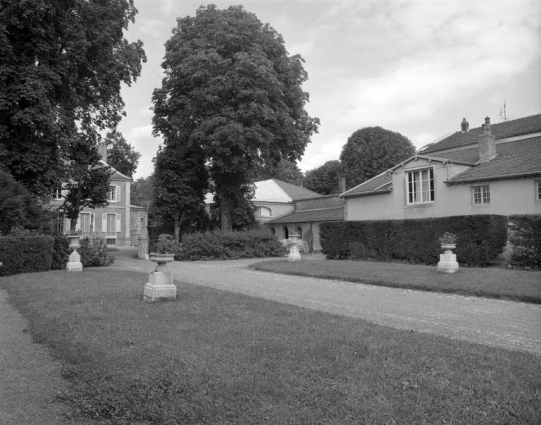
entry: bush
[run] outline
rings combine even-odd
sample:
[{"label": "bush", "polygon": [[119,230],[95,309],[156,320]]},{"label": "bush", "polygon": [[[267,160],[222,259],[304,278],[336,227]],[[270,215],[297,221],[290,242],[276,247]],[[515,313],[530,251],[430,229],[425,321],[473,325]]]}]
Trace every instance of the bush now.
[{"label": "bush", "polygon": [[509,241],[514,247],[515,252],[511,261],[511,266],[541,269],[541,215],[518,215],[509,217]]},{"label": "bush", "polygon": [[456,252],[458,262],[470,266],[486,266],[502,252],[507,240],[507,220],[505,216],[485,215],[476,215],[410,220],[354,221],[321,224],[320,232],[322,251],[328,259],[369,259],[381,261],[399,261],[422,264],[437,264],[441,250],[439,238],[447,232],[455,234],[458,240]]},{"label": "bush", "polygon": [[105,242],[97,238],[84,237],[80,241],[80,246],[77,250],[80,255],[83,267],[92,267],[107,266],[113,263],[115,259],[114,257],[107,254],[107,248]]},{"label": "bush", "polygon": [[53,240],[51,236],[30,234],[19,236],[6,236],[0,237],[0,260],[3,264],[0,268],[0,276],[6,276],[24,273],[47,271],[51,270],[53,258]]},{"label": "bush", "polygon": [[69,242],[66,236],[61,234],[52,236],[53,242],[52,267],[51,265],[52,270],[60,270],[65,269],[68,261],[69,256],[72,250],[69,246]]},{"label": "bush", "polygon": [[266,229],[255,229],[244,231],[234,231],[224,232],[220,231],[201,233],[186,234],[183,237],[181,250],[175,256],[175,260],[187,260],[191,261],[202,260],[228,260],[244,258],[274,257],[284,255],[286,251],[279,241]]}]

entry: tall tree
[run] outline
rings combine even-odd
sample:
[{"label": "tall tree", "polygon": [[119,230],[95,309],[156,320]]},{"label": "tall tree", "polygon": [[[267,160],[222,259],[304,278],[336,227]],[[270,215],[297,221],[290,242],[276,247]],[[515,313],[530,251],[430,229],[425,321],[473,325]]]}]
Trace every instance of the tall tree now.
[{"label": "tall tree", "polygon": [[375,176],[397,164],[411,156],[415,153],[415,148],[409,139],[399,133],[390,131],[379,127],[367,127],[356,131],[350,136],[346,144],[343,146],[340,158],[344,168],[344,174],[346,181],[347,189],[351,188]]},{"label": "tall tree", "polygon": [[162,64],[165,74],[161,87],[153,93],[154,113],[154,135],[162,134],[166,145],[173,140],[179,140],[190,149],[197,147],[209,169],[216,197],[220,204],[222,229],[230,229],[232,213],[246,203],[240,199],[252,193],[247,187],[257,167],[275,166],[283,159],[294,161],[300,159],[311,136],[317,129],[319,120],[308,115],[304,108],[309,96],[300,87],[307,78],[300,55],[288,56],[282,37],[267,24],[262,24],[254,14],[248,12],[241,6],[232,6],[222,11],[212,5],[198,8],[195,17],[179,18],[171,38],[167,41],[165,59]]},{"label": "tall tree", "polygon": [[343,171],[343,167],[341,162],[337,160],[330,160],[319,167],[306,172],[303,182],[303,187],[324,195],[336,194],[339,193],[339,179],[341,178]]},{"label": "tall tree", "polygon": [[[70,154],[71,140],[81,138],[95,146],[101,130],[114,129],[121,117],[124,104],[120,94],[121,82],[129,85],[140,75],[142,62],[146,61],[141,41],[130,43],[123,37],[123,32],[134,19],[137,12],[131,0],[0,0],[0,169],[6,170],[35,193],[43,195],[51,191],[60,181],[75,177],[77,170],[70,169],[71,163],[65,160]],[[93,158],[87,158],[87,165],[91,164]]]},{"label": "tall tree", "polygon": [[153,174],[145,178],[138,178],[131,186],[131,203],[134,205],[146,208],[149,213],[149,217],[152,209],[155,187],[155,181],[154,174]]},{"label": "tall tree", "polygon": [[264,180],[275,178],[296,185],[301,185],[304,177],[302,172],[295,162],[283,158],[276,167],[267,167],[257,170],[253,180],[254,182]]},{"label": "tall tree", "polygon": [[104,142],[107,147],[107,163],[121,173],[131,178],[132,178],[136,171],[141,154],[134,149],[126,140],[122,133],[115,131],[107,133]]},{"label": "tall tree", "polygon": [[174,221],[175,239],[179,242],[182,225],[193,220],[204,212],[204,195],[208,187],[208,176],[201,152],[197,148],[193,149],[182,143],[170,143],[159,149],[155,159],[154,186],[154,205],[158,216],[163,220],[170,220]]}]

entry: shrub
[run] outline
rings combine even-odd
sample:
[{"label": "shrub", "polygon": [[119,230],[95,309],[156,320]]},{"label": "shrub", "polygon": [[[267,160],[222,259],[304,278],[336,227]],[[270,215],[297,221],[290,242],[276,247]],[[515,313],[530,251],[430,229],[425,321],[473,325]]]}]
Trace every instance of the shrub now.
[{"label": "shrub", "polygon": [[0,260],[3,264],[0,268],[0,276],[7,276],[16,274],[51,270],[53,251],[53,240],[51,236],[30,234],[21,236],[6,236],[0,237]]},{"label": "shrub", "polygon": [[487,266],[504,249],[507,238],[507,220],[505,216],[485,215],[459,216],[412,220],[352,221],[347,222],[325,223],[321,225],[320,232],[322,251],[328,259],[372,259],[380,261],[401,261],[411,263],[434,264],[438,262],[441,251],[439,239],[444,233],[453,233],[459,242],[456,249],[457,260],[464,265]]},{"label": "shrub", "polygon": [[80,255],[83,267],[92,267],[107,266],[113,263],[115,259],[114,257],[107,254],[107,248],[105,242],[97,238],[84,237],[80,241],[80,246],[77,250]]},{"label": "shrub", "polygon": [[514,247],[515,252],[511,261],[511,265],[519,267],[523,267],[541,269],[541,215],[517,215],[509,217],[509,241]]},{"label": "shrub", "polygon": [[53,242],[52,267],[51,265],[52,270],[61,270],[66,268],[66,264],[68,261],[69,256],[72,250],[69,246],[69,242],[66,236],[61,234],[52,236]]},{"label": "shrub", "polygon": [[173,236],[169,234],[160,234],[157,240],[153,241],[152,242],[151,248],[150,252],[153,252],[161,254],[178,254],[181,250],[181,244],[175,240]]},{"label": "shrub", "polygon": [[187,234],[183,236],[182,245],[182,249],[175,256],[175,260],[187,260],[191,261],[202,260],[228,260],[244,258],[272,257],[285,255],[286,251],[279,241],[266,229],[254,229],[245,231],[234,231],[224,232],[220,231],[200,233]]}]

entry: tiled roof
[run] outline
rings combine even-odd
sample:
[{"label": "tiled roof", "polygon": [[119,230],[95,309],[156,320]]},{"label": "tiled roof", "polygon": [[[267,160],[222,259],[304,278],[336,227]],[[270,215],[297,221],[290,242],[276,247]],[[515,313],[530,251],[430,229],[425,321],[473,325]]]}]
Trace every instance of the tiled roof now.
[{"label": "tiled roof", "polygon": [[392,187],[392,175],[386,171],[378,175],[343,193],[341,197],[357,196],[364,195],[368,195],[376,193],[383,193],[390,192]]},{"label": "tiled roof", "polygon": [[255,183],[255,196],[252,201],[267,202],[292,202],[297,200],[313,198],[321,196],[320,194],[299,186],[295,185],[276,179],[263,180]]},{"label": "tiled roof", "polygon": [[344,221],[344,207],[338,207],[336,208],[331,208],[308,210],[296,211],[290,214],[269,221],[268,223],[274,224],[287,223],[310,222],[337,221]]},{"label": "tiled roof", "polygon": [[[541,114],[493,124],[491,124],[490,129],[496,140],[528,134],[537,132],[541,132]],[[437,151],[455,148],[472,144],[477,144],[479,136],[483,134],[483,130],[480,126],[472,129],[465,133],[458,131],[422,151],[423,156]]]},{"label": "tiled roof", "polygon": [[497,155],[494,159],[471,168],[450,179],[447,184],[457,184],[476,181],[508,179],[509,178],[541,175],[541,136],[528,139],[496,144],[496,149]]}]

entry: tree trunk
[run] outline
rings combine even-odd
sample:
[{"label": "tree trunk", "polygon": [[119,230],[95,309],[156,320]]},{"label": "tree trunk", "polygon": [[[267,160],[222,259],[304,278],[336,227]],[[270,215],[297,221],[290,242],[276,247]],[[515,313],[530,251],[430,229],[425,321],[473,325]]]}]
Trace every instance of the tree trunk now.
[{"label": "tree trunk", "polygon": [[82,195],[81,181],[78,181],[77,193],[74,211],[75,215],[75,217],[71,220],[70,225],[70,233],[75,233],[76,231],[76,226],[78,219],[80,211],[80,206]]},{"label": "tree trunk", "polygon": [[231,230],[230,209],[231,208],[229,200],[226,196],[222,196],[221,199],[220,212],[220,216],[221,230],[223,231],[227,231]]},{"label": "tree trunk", "polygon": [[184,211],[180,217],[177,216],[175,220],[174,221],[174,226],[175,240],[178,242],[180,242],[180,227],[185,215],[185,213]]}]

